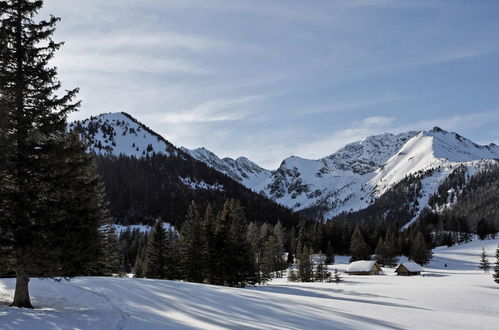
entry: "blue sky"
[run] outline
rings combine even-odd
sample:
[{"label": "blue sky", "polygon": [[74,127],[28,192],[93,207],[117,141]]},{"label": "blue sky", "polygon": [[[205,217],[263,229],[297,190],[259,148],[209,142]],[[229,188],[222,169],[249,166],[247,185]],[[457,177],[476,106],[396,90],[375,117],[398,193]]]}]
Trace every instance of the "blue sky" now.
[{"label": "blue sky", "polygon": [[376,133],[426,129],[436,126],[455,131],[481,144],[499,141],[499,1],[363,0],[328,1],[258,0],[141,0],[46,0],[42,15],[53,14],[62,18],[54,38],[67,41],[55,60],[64,88],[80,87],[83,107],[69,119],[79,119],[105,112],[127,111],[177,145],[192,148],[203,146],[221,156],[237,157],[243,155],[269,169],[276,168],[283,158],[294,155],[310,158],[324,157],[346,144]]}]

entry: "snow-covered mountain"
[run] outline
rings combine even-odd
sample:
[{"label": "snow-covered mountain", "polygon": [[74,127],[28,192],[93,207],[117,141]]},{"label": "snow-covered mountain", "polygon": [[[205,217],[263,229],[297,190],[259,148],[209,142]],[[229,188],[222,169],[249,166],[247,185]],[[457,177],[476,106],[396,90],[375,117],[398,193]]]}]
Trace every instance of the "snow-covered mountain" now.
[{"label": "snow-covered mountain", "polygon": [[226,158],[221,159],[213,153],[203,147],[196,149],[190,150],[186,148],[180,148],[185,152],[192,156],[194,158],[205,163],[216,170],[227,175],[237,181],[257,192],[264,188],[265,184],[272,173],[271,171],[264,169],[245,157],[240,157],[236,159]]},{"label": "snow-covered mountain", "polygon": [[128,114],[123,112],[116,113],[107,113],[81,121],[76,121],[69,124],[68,130],[75,131],[80,134],[80,136],[89,146],[89,151],[102,155],[112,155],[117,156],[121,155],[128,156],[132,156],[137,158],[156,153],[167,155],[176,154],[176,148],[168,141]]},{"label": "snow-covered mountain", "polygon": [[263,168],[246,158],[221,158],[204,148],[190,150],[185,148],[177,149],[169,142],[126,113],[110,113],[70,124],[70,129],[75,130],[89,143],[91,151],[101,154],[123,155],[141,157],[154,152],[168,155],[184,153],[206,164],[210,167],[228,176],[254,191],[296,211],[311,209],[318,210],[327,218],[341,213],[365,209],[408,176],[415,177],[420,184],[418,191],[418,199],[414,204],[414,218],[427,205],[430,198],[437,190],[440,185],[457,167],[465,168],[469,175],[476,173],[492,159],[499,159],[499,146],[492,144],[485,146],[478,145],[456,133],[448,132],[437,127],[431,130],[418,132],[412,131],[396,135],[387,133],[368,137],[361,141],[349,144],[329,156],[315,160],[306,159],[294,156],[284,159],[278,169],[271,171]]},{"label": "snow-covered mountain", "polygon": [[[410,132],[395,135],[387,133],[368,137],[361,141],[349,144],[331,155],[317,160],[306,159],[294,156],[285,159],[275,171],[263,170],[259,172],[258,182],[255,186],[251,181],[240,181],[248,187],[265,195],[275,201],[297,211],[312,208],[320,209],[325,218],[344,212],[358,211],[367,207],[409,175],[416,176],[421,184],[420,195],[415,207],[415,218],[428,203],[430,196],[435,193],[438,187],[453,170],[464,166],[471,175],[487,164],[487,160],[499,158],[499,147],[493,144],[482,146],[478,145],[456,133],[446,131],[436,127],[430,131]],[[212,157],[203,157],[191,151],[191,155],[217,169],[229,166],[230,159],[221,159],[204,149],[203,153],[209,153]],[[230,175],[229,171],[221,170]]]}]

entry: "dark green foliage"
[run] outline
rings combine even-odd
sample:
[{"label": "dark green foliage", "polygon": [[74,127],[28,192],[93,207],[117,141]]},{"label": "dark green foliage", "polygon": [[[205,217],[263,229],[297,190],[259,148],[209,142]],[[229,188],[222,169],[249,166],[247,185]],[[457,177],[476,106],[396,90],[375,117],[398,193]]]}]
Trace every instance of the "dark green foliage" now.
[{"label": "dark green foliage", "polygon": [[145,277],[151,278],[155,278],[159,279],[166,278],[167,258],[168,249],[167,242],[166,233],[163,227],[163,223],[161,220],[157,220],[149,235],[147,245],[145,252],[145,256],[144,273]]},{"label": "dark green foliage", "polygon": [[493,277],[495,282],[499,284],[499,246],[496,250],[495,256],[496,258],[494,269]]},{"label": "dark green foliage", "polygon": [[102,270],[102,274],[109,276],[116,274],[123,274],[124,272],[123,252],[119,242],[117,234],[113,226],[108,226],[105,232],[103,242]]},{"label": "dark green foliage", "polygon": [[482,250],[481,254],[480,259],[479,269],[484,270],[484,271],[486,274],[489,270],[490,269],[490,265],[485,251],[483,247],[482,246]]},{"label": "dark green foliage", "polygon": [[314,272],[314,280],[316,281],[323,282],[327,282],[330,280],[331,274],[327,269],[327,265],[325,261],[326,260],[321,260],[318,264]]},{"label": "dark green foliage", "polygon": [[366,244],[359,225],[357,225],[354,231],[351,239],[350,250],[350,256],[351,254],[350,262],[361,260],[370,260],[370,250],[367,244]]},{"label": "dark green foliage", "polygon": [[195,202],[192,202],[188,210],[186,218],[182,227],[179,243],[180,262],[181,270],[181,275],[184,280],[192,282],[203,282],[204,278],[203,269],[203,252],[204,240],[202,234],[202,219],[196,206]]},{"label": "dark green foliage", "polygon": [[284,251],[282,243],[273,235],[269,235],[264,245],[264,250],[262,264],[262,270],[264,274],[274,273],[276,277],[282,277],[281,271],[287,267],[287,264],[283,257]]},{"label": "dark green foliage", "polygon": [[337,284],[338,284],[343,281],[343,279],[338,272],[336,268],[335,271],[334,270],[332,281],[336,283]]},{"label": "dark green foliage", "polygon": [[92,157],[85,154],[85,148],[75,136],[66,133],[66,115],[79,107],[79,102],[71,103],[78,89],[61,93],[56,69],[48,65],[61,44],[51,40],[58,18],[52,16],[47,20],[36,22],[34,18],[44,1],[15,0],[0,1],[0,150],[2,157],[0,164],[0,264],[4,264],[17,273],[18,281],[13,305],[21,307],[31,307],[28,291],[28,276],[68,276],[99,273],[98,258],[101,250],[99,226],[107,217],[98,178],[95,173]]},{"label": "dark green foliage", "polygon": [[287,278],[288,282],[297,282],[299,281],[299,277],[296,270],[292,269],[289,269],[287,274]]},{"label": "dark green foliage", "polygon": [[302,252],[300,253],[298,263],[298,276],[300,281],[303,282],[311,282],[313,279],[313,266],[311,258],[311,253],[309,248],[308,247],[304,247]]},{"label": "dark green foliage", "polygon": [[418,231],[412,241],[411,247],[410,258],[415,262],[423,266],[427,264],[432,258],[432,253],[430,248],[428,248],[422,233]]},{"label": "dark green foliage", "polygon": [[[227,199],[232,198],[240,200],[248,219],[260,223],[275,223],[280,219],[283,225],[289,227],[297,224],[299,218],[289,210],[250,190],[223,174],[194,159],[180,150],[176,150],[176,153],[169,156],[158,154],[149,155],[143,158],[125,157],[97,156],[98,170],[103,179],[111,214],[117,222],[125,225],[134,224],[144,224],[153,225],[156,218],[166,219],[176,227],[181,228],[191,200],[195,200],[200,210],[204,210],[209,203],[215,209],[221,209]],[[194,181],[203,181],[210,185],[223,185],[223,191],[212,189],[193,189],[182,182],[179,178],[188,178]]]},{"label": "dark green foliage", "polygon": [[335,258],[333,248],[331,242],[332,241],[328,241],[328,243],[326,251],[326,259],[325,261],[327,265],[333,265],[335,262]]}]

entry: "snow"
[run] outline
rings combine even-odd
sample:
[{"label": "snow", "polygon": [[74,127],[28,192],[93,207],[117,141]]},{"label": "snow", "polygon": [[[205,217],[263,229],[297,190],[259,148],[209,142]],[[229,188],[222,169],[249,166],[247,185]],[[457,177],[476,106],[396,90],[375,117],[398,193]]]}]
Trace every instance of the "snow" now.
[{"label": "snow", "polygon": [[418,264],[413,262],[411,262],[407,261],[409,262],[404,262],[399,265],[403,265],[409,272],[421,272],[423,271],[422,267]]},{"label": "snow", "polygon": [[191,150],[186,148],[180,148],[185,152],[194,158],[204,163],[218,171],[228,176],[256,192],[260,192],[265,186],[271,175],[271,171],[262,168],[245,157],[239,157],[235,160],[228,157],[221,159],[210,151],[204,148],[200,148]]},{"label": "snow", "polygon": [[224,191],[224,189],[223,185],[219,184],[214,184],[212,185],[208,184],[202,180],[201,181],[197,181],[193,180],[190,178],[184,178],[180,177],[181,182],[185,185],[195,190],[198,189],[211,190]]},{"label": "snow", "polygon": [[371,270],[376,262],[377,261],[365,260],[361,260],[359,261],[355,261],[349,264],[347,268],[346,267],[346,272],[367,272],[371,271]]},{"label": "snow", "polygon": [[[137,230],[141,232],[149,232],[152,228],[151,226],[147,225],[141,225],[143,224],[137,225],[125,225],[113,224],[110,226],[114,227],[115,232],[118,234],[128,230],[134,231],[132,230]],[[173,226],[168,222],[163,222],[163,227],[165,231],[173,230],[174,231],[176,230],[174,226]]]},{"label": "snow", "polygon": [[[0,329],[224,329],[406,329],[496,329],[499,321],[499,286],[493,282],[492,276],[478,269],[482,245],[489,256],[493,256],[499,243],[499,239],[475,242],[457,246],[436,248],[434,260],[425,268],[424,276],[394,276],[394,269],[384,268],[386,276],[354,276],[341,273],[344,283],[290,283],[284,279],[275,279],[266,285],[241,289],[172,281],[120,278],[83,277],[61,282],[33,279],[30,283],[32,300],[37,309],[33,310],[10,308],[5,306],[12,297],[15,279],[0,279]],[[337,256],[335,265],[329,266],[329,270],[343,272],[348,265],[348,256]]]},{"label": "snow", "polygon": [[[191,149],[181,148],[185,153],[239,182],[255,192],[260,193],[280,204],[297,211],[312,207],[318,207],[325,211],[324,217],[329,218],[344,212],[358,211],[367,207],[402,180],[409,175],[419,175],[424,172],[431,173],[422,179],[422,195],[419,199],[415,216],[409,221],[408,226],[419,216],[419,212],[426,206],[431,195],[435,193],[438,187],[455,168],[461,165],[466,165],[470,174],[477,172],[472,168],[486,159],[499,159],[499,146],[493,145],[481,146],[453,132],[447,132],[439,128],[435,128],[429,131],[408,132],[395,135],[387,133],[368,137],[358,142],[351,143],[329,156],[316,160],[306,159],[294,156],[284,159],[279,168],[273,171],[264,169],[245,157],[233,158],[221,158],[205,148]],[[92,138],[94,142],[100,142],[104,148],[98,148],[93,145],[88,148],[95,153],[142,157],[153,152],[168,155],[177,153],[177,149],[167,141],[153,132],[149,132],[144,125],[123,113],[108,113],[80,122],[83,128],[88,129],[90,122],[106,123],[114,128],[113,142],[100,128]],[[203,183],[184,182],[194,189],[219,189]],[[148,152],[148,146],[153,148]]]},{"label": "snow", "polygon": [[[90,122],[103,124],[105,123],[113,127],[116,134],[112,137],[114,141],[114,145],[109,136],[104,137],[104,133],[100,127],[92,139],[97,142],[100,141],[104,148],[98,148],[93,145],[89,146],[89,150],[98,154],[107,155],[105,154],[132,156],[138,158],[142,157],[146,154],[158,153],[170,156],[170,150],[174,148],[172,145],[158,135],[151,134],[146,130],[144,125],[136,121],[131,119],[123,113],[112,113],[102,114],[96,117],[79,122],[84,129],[88,129]],[[148,146],[152,146],[152,151],[148,151]],[[71,123],[73,128],[77,123]]]}]

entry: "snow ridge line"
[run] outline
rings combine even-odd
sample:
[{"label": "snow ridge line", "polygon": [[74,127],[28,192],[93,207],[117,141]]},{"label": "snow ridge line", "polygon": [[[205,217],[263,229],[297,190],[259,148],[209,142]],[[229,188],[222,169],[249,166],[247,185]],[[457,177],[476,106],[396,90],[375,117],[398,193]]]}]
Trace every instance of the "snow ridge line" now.
[{"label": "snow ridge line", "polygon": [[65,286],[81,290],[82,291],[90,293],[94,295],[102,298],[107,301],[113,310],[120,315],[120,319],[116,322],[114,326],[115,330],[124,330],[125,328],[125,324],[130,317],[130,314],[121,309],[109,296],[103,293],[96,292],[92,290],[73,285],[67,283],[63,283],[59,282],[59,284],[65,285]]}]

